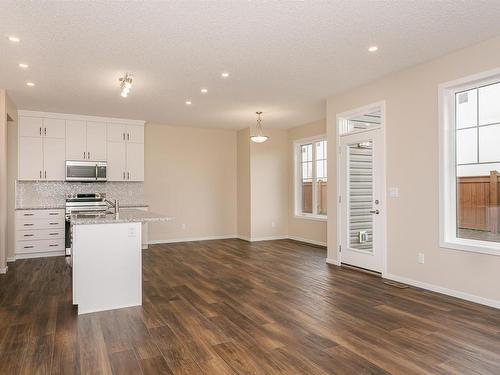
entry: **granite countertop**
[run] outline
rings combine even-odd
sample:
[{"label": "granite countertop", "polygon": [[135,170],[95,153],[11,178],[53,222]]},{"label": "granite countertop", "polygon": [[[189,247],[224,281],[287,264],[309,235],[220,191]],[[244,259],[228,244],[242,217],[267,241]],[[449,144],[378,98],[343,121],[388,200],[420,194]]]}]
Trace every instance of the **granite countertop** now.
[{"label": "granite countertop", "polygon": [[140,210],[134,209],[124,211],[120,211],[119,218],[115,218],[115,214],[97,215],[93,216],[77,214],[72,214],[70,220],[72,225],[99,224],[138,222],[147,222],[170,221],[175,218]]},{"label": "granite countertop", "polygon": [[[30,206],[26,206],[16,207],[15,210],[33,210],[54,209],[65,209],[65,205],[63,204],[61,205],[44,205]],[[123,208],[143,208],[150,207],[146,204],[140,203],[136,203],[124,204],[120,203],[120,207]]]}]

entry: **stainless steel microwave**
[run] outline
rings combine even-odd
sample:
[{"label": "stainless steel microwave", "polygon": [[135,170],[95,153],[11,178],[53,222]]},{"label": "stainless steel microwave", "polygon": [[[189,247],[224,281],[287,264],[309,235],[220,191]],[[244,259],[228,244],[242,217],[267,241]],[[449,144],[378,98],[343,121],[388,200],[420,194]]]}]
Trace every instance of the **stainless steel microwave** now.
[{"label": "stainless steel microwave", "polygon": [[77,181],[84,182],[107,181],[107,162],[78,161],[66,161],[66,181]]}]

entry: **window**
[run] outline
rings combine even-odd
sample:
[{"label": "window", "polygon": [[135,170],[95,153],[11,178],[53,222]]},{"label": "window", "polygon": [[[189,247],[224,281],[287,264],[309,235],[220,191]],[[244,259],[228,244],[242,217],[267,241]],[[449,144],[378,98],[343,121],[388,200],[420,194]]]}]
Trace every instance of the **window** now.
[{"label": "window", "polygon": [[296,142],[296,178],[295,189],[296,193],[295,208],[295,215],[310,218],[326,219],[327,209],[327,141],[323,138],[320,139],[306,140]]},{"label": "window", "polygon": [[500,76],[494,75],[483,79],[463,80],[453,85],[441,87],[441,164],[441,245],[445,247],[496,254],[500,255],[500,225],[499,214],[500,190]]}]

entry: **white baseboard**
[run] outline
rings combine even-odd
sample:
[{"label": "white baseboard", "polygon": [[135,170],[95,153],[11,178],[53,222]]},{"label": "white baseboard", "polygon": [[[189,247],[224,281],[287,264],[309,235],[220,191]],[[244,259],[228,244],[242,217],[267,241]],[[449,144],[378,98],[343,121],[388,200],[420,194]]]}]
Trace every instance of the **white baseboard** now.
[{"label": "white baseboard", "polygon": [[6,274],[8,270],[8,266],[4,266],[6,267],[0,267],[0,274]]},{"label": "white baseboard", "polygon": [[337,260],[330,258],[326,258],[326,263],[334,265],[340,266],[340,262]]},{"label": "white baseboard", "polygon": [[476,303],[500,309],[500,301],[486,298],[463,292],[432,284],[419,281],[404,277],[391,274],[385,274],[384,278],[416,287],[439,293],[454,297]]},{"label": "white baseboard", "polygon": [[248,242],[254,242],[265,241],[278,240],[289,239],[289,237],[287,236],[279,236],[251,237],[251,238],[244,236],[237,236],[237,238],[244,240]]},{"label": "white baseboard", "polygon": [[308,239],[300,237],[292,236],[287,237],[292,240],[298,241],[315,245],[320,246],[326,247],[327,246],[326,242],[319,241],[315,240]]},{"label": "white baseboard", "polygon": [[15,262],[16,260],[16,256],[14,255],[15,256],[7,257],[7,262]]},{"label": "white baseboard", "polygon": [[21,259],[27,259],[34,258],[47,257],[60,256],[64,256],[65,254],[65,250],[61,250],[63,251],[42,252],[36,253],[20,253],[15,255],[16,260]]},{"label": "white baseboard", "polygon": [[212,236],[200,237],[195,237],[177,238],[173,239],[153,240],[149,240],[148,243],[152,245],[156,244],[173,243],[184,242],[203,241],[212,240],[227,239],[231,239],[238,238],[238,236],[233,234],[233,235]]}]

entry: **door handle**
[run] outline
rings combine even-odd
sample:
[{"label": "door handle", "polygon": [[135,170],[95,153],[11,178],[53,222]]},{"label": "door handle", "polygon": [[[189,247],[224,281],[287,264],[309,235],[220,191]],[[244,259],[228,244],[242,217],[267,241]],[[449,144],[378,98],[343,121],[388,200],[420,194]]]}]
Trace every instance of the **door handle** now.
[{"label": "door handle", "polygon": [[380,212],[378,209],[373,209],[369,211],[371,214],[377,214],[377,216]]}]

